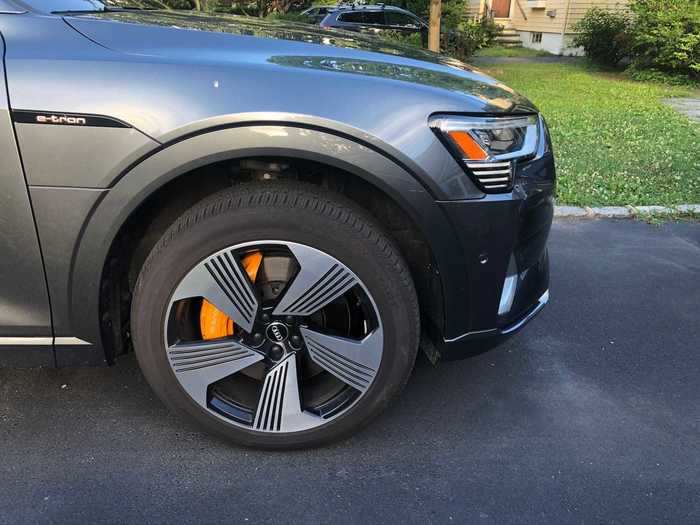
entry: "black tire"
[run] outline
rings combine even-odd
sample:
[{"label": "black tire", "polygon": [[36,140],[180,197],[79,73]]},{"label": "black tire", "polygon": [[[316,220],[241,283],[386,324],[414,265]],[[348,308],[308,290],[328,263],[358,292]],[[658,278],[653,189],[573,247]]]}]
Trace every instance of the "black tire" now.
[{"label": "black tire", "polygon": [[[135,289],[132,307],[132,332],[135,351],[143,373],[154,390],[167,406],[209,430],[241,445],[272,449],[287,449],[322,445],[350,435],[379,414],[402,389],[409,377],[415,362],[420,332],[418,306],[415,289],[407,265],[396,246],[369,214],[341,195],[304,183],[273,182],[241,185],[221,192],[199,203],[178,219],[166,232],[151,252],[140,273]],[[261,239],[278,239],[306,244],[326,252],[345,264],[360,278],[373,297],[384,327],[384,352],[375,380],[362,398],[339,417],[318,428],[292,433],[262,433],[226,423],[194,402],[180,385],[168,362],[164,344],[164,325],[169,299],[178,283],[191,268],[205,257],[228,246]]]}]

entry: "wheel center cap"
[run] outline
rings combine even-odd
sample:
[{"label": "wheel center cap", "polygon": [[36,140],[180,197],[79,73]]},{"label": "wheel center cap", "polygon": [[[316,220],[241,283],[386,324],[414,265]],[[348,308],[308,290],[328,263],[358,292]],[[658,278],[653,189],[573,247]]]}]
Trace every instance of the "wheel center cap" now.
[{"label": "wheel center cap", "polygon": [[268,340],[274,343],[282,343],[286,341],[289,335],[289,331],[286,325],[282,323],[278,322],[274,322],[269,325],[266,329],[266,336]]}]

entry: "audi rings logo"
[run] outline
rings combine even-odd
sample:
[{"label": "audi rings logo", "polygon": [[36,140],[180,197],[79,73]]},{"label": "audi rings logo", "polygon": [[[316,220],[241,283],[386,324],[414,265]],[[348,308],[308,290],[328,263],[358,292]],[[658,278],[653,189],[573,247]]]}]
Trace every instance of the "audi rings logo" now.
[{"label": "audi rings logo", "polygon": [[283,341],[284,338],[281,331],[278,326],[271,326],[271,331],[275,339],[279,342]]},{"label": "audi rings logo", "polygon": [[280,323],[273,323],[268,326],[266,333],[269,340],[276,343],[281,343],[285,341],[288,337],[288,329],[284,324]]}]

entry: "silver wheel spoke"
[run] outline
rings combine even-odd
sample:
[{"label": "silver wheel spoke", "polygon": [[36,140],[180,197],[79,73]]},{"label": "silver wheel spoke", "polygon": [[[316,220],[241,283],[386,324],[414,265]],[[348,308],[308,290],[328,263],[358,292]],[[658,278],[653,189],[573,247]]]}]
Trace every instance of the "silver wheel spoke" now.
[{"label": "silver wheel spoke", "polygon": [[354,274],[344,265],[330,256],[316,249],[302,245],[290,243],[288,246],[297,260],[300,266],[299,272],[274,310],[274,315],[289,315],[308,316],[319,310],[347,291],[358,282]]},{"label": "silver wheel spoke", "polygon": [[184,389],[193,397],[196,402],[205,407],[207,403],[207,390],[210,385],[247,367],[263,359],[263,355],[235,341],[228,339],[215,340],[190,343],[179,343],[168,347],[167,353],[173,370]]},{"label": "silver wheel spoke", "polygon": [[381,361],[383,345],[383,332],[379,327],[360,341],[327,335],[302,327],[301,332],[310,356],[314,362],[343,382],[363,392],[370,386],[379,368]]},{"label": "silver wheel spoke", "polygon": [[265,379],[255,416],[253,427],[256,430],[267,431],[290,432],[300,430],[314,426],[321,422],[321,418],[303,411],[301,407],[300,393],[297,376],[296,354],[290,354],[269,371]]},{"label": "silver wheel spoke", "polygon": [[[384,341],[380,313],[366,286],[350,268],[336,258],[313,247],[282,240],[260,240],[230,246],[202,260],[184,276],[171,297],[164,329],[165,348],[171,369],[180,385],[191,398],[210,414],[231,425],[262,433],[295,433],[317,428],[338,417],[361,400],[376,378],[382,358]],[[189,326],[201,322],[192,303],[190,308],[178,308],[177,300],[205,298],[235,322],[235,333],[243,336],[182,343],[177,340],[191,338]],[[331,336],[308,328],[300,318],[312,316],[352,289],[353,299],[362,303],[362,308],[339,312],[330,307],[312,319],[340,316],[339,322],[374,323],[377,327],[361,340]],[[308,365],[307,356],[310,360],[350,388],[340,388],[330,401],[323,392],[304,390],[307,378],[300,364]],[[253,285],[240,259],[252,250],[262,254],[261,273]],[[271,319],[261,315],[263,295],[272,283],[287,283],[276,305],[263,313],[271,315]],[[247,376],[226,384],[235,392],[210,391],[213,384],[239,372]],[[298,270],[291,280],[280,274],[276,259],[282,257],[285,268],[296,268],[293,259],[298,263]],[[260,390],[259,397],[250,399],[251,391],[256,385]],[[241,410],[253,415],[252,420],[238,415]],[[253,328],[264,337],[253,337]],[[263,385],[253,383],[257,377]],[[296,338],[300,334],[303,346]]]},{"label": "silver wheel spoke", "polygon": [[172,301],[188,298],[203,297],[229,316],[238,325],[250,333],[259,305],[248,277],[231,250],[224,250],[209,257],[197,265],[188,273],[175,290]]}]

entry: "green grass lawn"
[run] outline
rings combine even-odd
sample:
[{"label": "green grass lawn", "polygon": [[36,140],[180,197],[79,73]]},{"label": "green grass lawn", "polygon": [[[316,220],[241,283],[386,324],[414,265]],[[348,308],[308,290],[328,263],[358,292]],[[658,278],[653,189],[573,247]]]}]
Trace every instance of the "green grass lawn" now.
[{"label": "green grass lawn", "polygon": [[538,50],[522,47],[510,47],[494,46],[477,50],[474,54],[474,56],[488,57],[529,57],[552,56],[550,53],[542,50]]},{"label": "green grass lawn", "polygon": [[660,102],[663,97],[694,96],[700,98],[700,93],[684,88],[632,81],[616,74],[596,72],[583,65],[555,64],[498,64],[483,68],[486,72],[527,96],[539,107],[549,124],[556,155],[558,178],[558,202],[562,204],[583,205],[634,205],[700,203],[700,126]]}]

